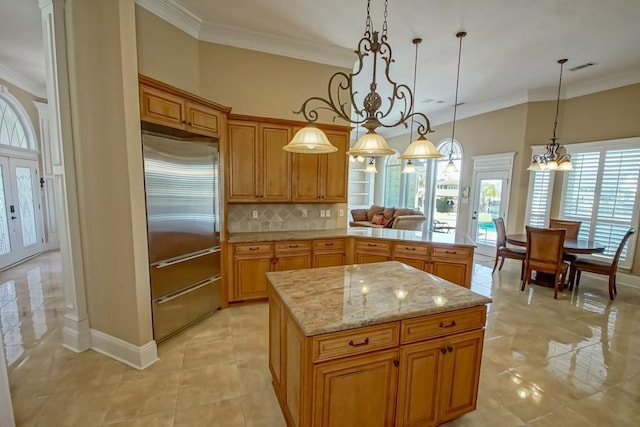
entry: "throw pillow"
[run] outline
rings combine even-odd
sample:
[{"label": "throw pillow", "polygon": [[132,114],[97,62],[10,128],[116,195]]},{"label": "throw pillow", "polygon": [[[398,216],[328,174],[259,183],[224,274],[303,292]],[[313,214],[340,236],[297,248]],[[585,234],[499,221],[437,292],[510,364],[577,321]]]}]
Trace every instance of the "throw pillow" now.
[{"label": "throw pillow", "polygon": [[369,220],[367,216],[367,209],[354,209],[350,211],[353,219],[353,221],[367,221]]},{"label": "throw pillow", "polygon": [[379,225],[383,225],[384,217],[382,214],[377,214],[373,216],[372,221],[371,219],[372,224]]},{"label": "throw pillow", "polygon": [[371,222],[374,216],[374,215],[383,213],[384,209],[383,207],[375,205],[372,205],[367,212],[367,219]]},{"label": "throw pillow", "polygon": [[393,224],[396,218],[397,217],[394,217],[387,220],[385,226],[384,224],[384,228],[393,228]]},{"label": "throw pillow", "polygon": [[387,219],[393,218],[394,217],[395,209],[396,211],[395,207],[392,207],[388,208],[384,208],[383,212],[383,216]]}]

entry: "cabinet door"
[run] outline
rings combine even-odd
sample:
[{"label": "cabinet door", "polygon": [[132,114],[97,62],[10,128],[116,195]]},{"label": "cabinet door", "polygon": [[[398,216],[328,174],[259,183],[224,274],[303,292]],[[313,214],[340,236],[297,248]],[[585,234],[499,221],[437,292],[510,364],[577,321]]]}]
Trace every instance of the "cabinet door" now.
[{"label": "cabinet door", "polygon": [[279,255],[277,259],[276,270],[277,271],[295,270],[302,269],[311,268],[311,257],[310,253],[304,253],[302,254],[297,254]]},{"label": "cabinet door", "polygon": [[401,347],[400,353],[400,372],[399,377],[396,422],[396,426],[416,426],[425,427],[437,425],[438,417],[438,398],[440,391],[439,375],[442,368],[443,352],[446,352],[443,340],[433,340]]},{"label": "cabinet door", "polygon": [[186,130],[199,134],[215,137],[220,137],[220,114],[218,111],[206,106],[187,101],[186,102],[186,115],[187,121],[186,126]]},{"label": "cabinet door", "polygon": [[325,155],[324,163],[321,169],[321,177],[322,181],[321,190],[321,200],[324,202],[337,203],[347,203],[348,165],[348,156],[345,154],[349,147],[349,135],[345,132],[325,132],[332,145],[338,148],[338,151]]},{"label": "cabinet door", "polygon": [[341,252],[337,253],[318,253],[314,254],[313,261],[313,267],[316,268],[324,267],[337,266],[344,265],[344,261],[345,255]]},{"label": "cabinet door", "polygon": [[261,142],[260,140],[261,158],[261,164],[257,173],[262,173],[261,186],[259,194],[261,201],[270,202],[285,202],[291,200],[290,181],[291,173],[290,154],[282,149],[291,139],[291,126],[269,125],[261,124],[260,128]]},{"label": "cabinet door", "polygon": [[227,193],[227,200],[233,202],[252,202],[259,201],[257,189],[258,187],[258,178],[255,165],[258,160],[258,127],[256,123],[240,122],[229,123],[228,130],[229,143],[228,154],[229,158],[227,163],[229,166],[229,187]]},{"label": "cabinet door", "polygon": [[321,157],[327,155],[307,154],[302,154],[294,153],[292,156],[292,202],[321,202],[321,194],[319,174],[320,174],[320,163]]},{"label": "cabinet door", "polygon": [[394,256],[394,260],[401,262],[407,265],[411,266],[420,270],[425,271],[426,267],[426,263],[424,260],[409,258],[397,256]]},{"label": "cabinet door", "polygon": [[434,261],[432,267],[432,274],[454,283],[458,284],[462,286],[466,286],[465,280],[467,273],[467,265],[462,263],[456,263],[448,261]]},{"label": "cabinet door", "polygon": [[146,86],[140,86],[139,91],[141,120],[147,122],[159,124],[179,129],[185,129],[185,104],[183,99]]},{"label": "cabinet door", "polygon": [[240,300],[262,298],[267,297],[267,280],[265,274],[267,272],[272,271],[272,255],[266,255],[262,257],[248,258],[234,258],[234,300]]},{"label": "cabinet door", "polygon": [[382,427],[394,425],[394,411],[398,373],[398,368],[394,366],[398,356],[398,350],[386,350],[324,363],[315,366],[314,371],[314,400],[313,426],[353,426]]},{"label": "cabinet door", "polygon": [[484,330],[461,334],[445,339],[445,344],[447,352],[443,358],[441,382],[441,397],[439,422],[444,422],[458,417],[476,408],[477,396],[481,362]]}]

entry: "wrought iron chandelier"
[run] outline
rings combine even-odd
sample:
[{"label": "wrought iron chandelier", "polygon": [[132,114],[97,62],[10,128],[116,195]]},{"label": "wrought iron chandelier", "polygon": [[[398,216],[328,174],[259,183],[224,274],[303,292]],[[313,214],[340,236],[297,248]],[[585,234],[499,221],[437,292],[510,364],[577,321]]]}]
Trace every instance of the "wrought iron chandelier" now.
[{"label": "wrought iron chandelier", "polygon": [[[370,0],[368,0],[366,21],[364,35],[359,41],[356,50],[357,60],[353,73],[336,72],[329,80],[327,98],[315,96],[304,101],[300,109],[294,113],[303,115],[308,125],[296,133],[290,143],[283,150],[299,153],[324,153],[336,151],[322,131],[313,125],[319,119],[319,111],[324,110],[334,114],[333,119],[340,118],[346,122],[365,127],[368,131],[359,138],[347,154],[354,156],[371,157],[390,155],[396,152],[388,146],[384,138],[375,131],[379,128],[391,128],[402,124],[407,126],[407,119],[415,120],[418,124],[417,131],[419,135],[417,142],[434,144],[426,139],[426,134],[432,132],[429,120],[425,114],[414,111],[414,94],[406,84],[398,84],[390,78],[390,66],[393,61],[391,48],[387,40],[387,18],[388,0],[384,0],[384,19],[381,32],[373,31],[370,13]],[[359,104],[354,82],[363,77],[364,61],[368,57],[372,58],[370,90]],[[389,87],[389,94],[384,101],[378,90],[379,82]],[[423,158],[434,157],[422,152],[414,156],[404,158]],[[379,72],[378,67],[382,63],[383,72]],[[381,75],[385,78],[387,82],[382,82]]]},{"label": "wrought iron chandelier", "polygon": [[532,162],[526,170],[535,171],[549,170],[553,171],[557,170],[562,171],[570,171],[574,170],[571,160],[571,155],[566,152],[566,148],[560,146],[557,142],[556,132],[559,108],[561,88],[563,65],[567,62],[567,58],[556,61],[560,64],[560,75],[557,94],[555,118],[553,129],[553,135],[550,142],[546,147],[546,152],[542,154],[534,154]]}]

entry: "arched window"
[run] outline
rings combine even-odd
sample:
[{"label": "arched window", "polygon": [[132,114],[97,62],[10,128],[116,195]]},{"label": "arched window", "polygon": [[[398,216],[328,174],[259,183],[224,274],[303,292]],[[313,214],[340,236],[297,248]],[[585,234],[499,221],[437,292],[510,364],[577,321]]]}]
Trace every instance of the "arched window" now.
[{"label": "arched window", "polygon": [[13,147],[33,150],[32,142],[28,136],[25,126],[15,110],[4,97],[0,95],[0,144]]},{"label": "arched window", "polygon": [[383,202],[384,206],[391,207],[405,207],[423,210],[424,192],[424,187],[426,172],[426,162],[423,160],[415,160],[412,162],[416,171],[415,173],[402,173],[406,162],[401,160],[398,152],[395,155],[389,156],[385,159]]}]

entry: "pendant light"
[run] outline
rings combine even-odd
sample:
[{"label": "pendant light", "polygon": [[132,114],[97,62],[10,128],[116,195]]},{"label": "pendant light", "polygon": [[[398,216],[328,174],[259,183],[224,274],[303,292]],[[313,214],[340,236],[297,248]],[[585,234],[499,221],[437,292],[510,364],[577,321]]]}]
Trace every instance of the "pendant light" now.
[{"label": "pendant light", "polygon": [[364,173],[374,173],[374,174],[378,172],[373,157],[371,157],[364,171],[366,172]]},{"label": "pendant light", "polygon": [[[415,159],[442,158],[442,154],[437,149],[434,144],[425,137],[424,133],[420,132],[420,126],[417,131],[421,134],[416,141],[411,142],[405,151],[399,158],[409,160],[407,166],[409,169],[413,168],[413,172],[415,172],[415,166],[414,168],[410,160]],[[413,78],[413,92],[415,95],[418,53],[418,45],[422,42],[422,38],[414,38],[412,41],[415,46],[414,77]],[[412,138],[413,126],[413,114],[411,117],[410,142]],[[412,173],[408,171],[405,173]]]},{"label": "pendant light", "polygon": [[563,154],[559,154],[558,150],[562,147],[557,142],[556,130],[557,126],[560,99],[562,78],[563,65],[567,62],[567,58],[556,61],[560,64],[560,73],[557,96],[555,118],[553,128],[553,135],[550,142],[546,147],[546,152],[540,155],[536,154],[532,157],[532,162],[526,170],[533,171],[540,171],[544,170],[557,171],[572,171],[574,170],[570,154],[566,152],[566,148],[563,148],[564,152]]},{"label": "pendant light", "polygon": [[446,167],[445,171],[448,173],[457,173],[458,170],[453,160],[453,152],[456,120],[457,114],[458,100],[459,84],[460,70],[461,58],[462,40],[467,34],[466,32],[462,31],[456,34],[456,36],[459,40],[459,47],[457,68],[456,83],[455,97],[454,104],[454,110],[452,126],[452,133],[449,154],[449,161]]}]

